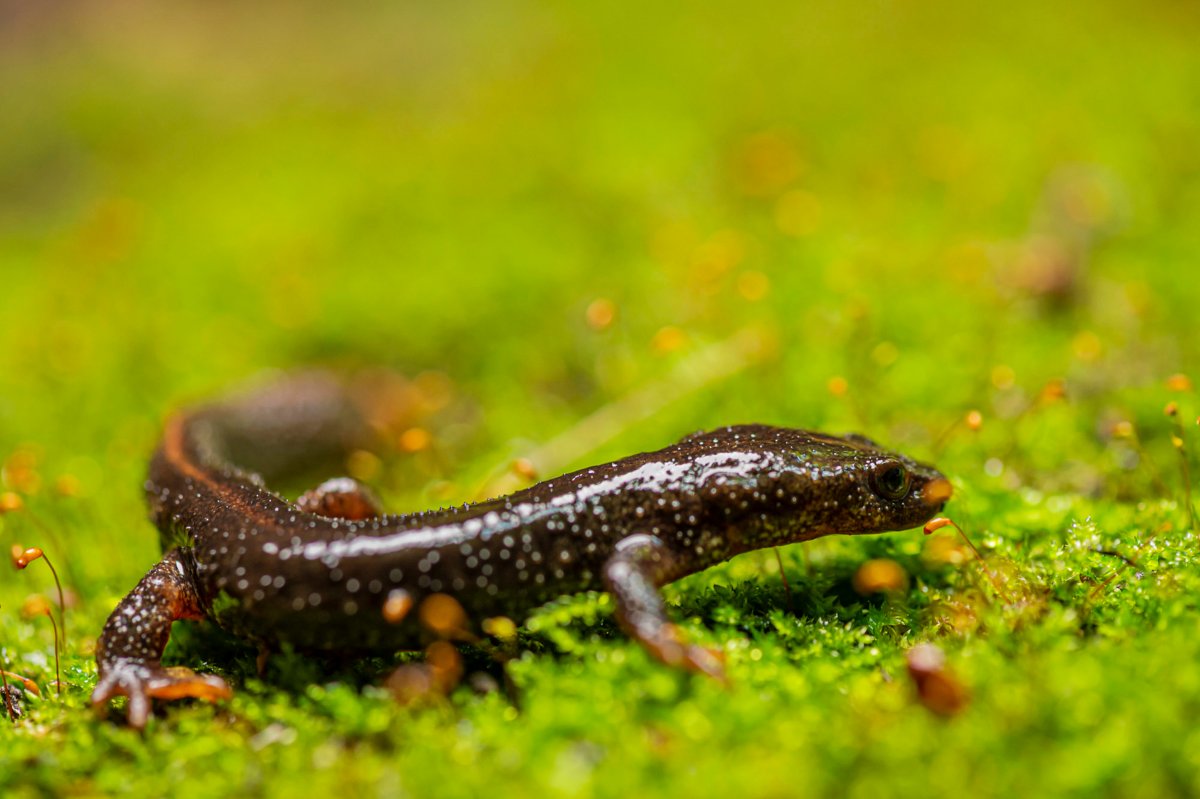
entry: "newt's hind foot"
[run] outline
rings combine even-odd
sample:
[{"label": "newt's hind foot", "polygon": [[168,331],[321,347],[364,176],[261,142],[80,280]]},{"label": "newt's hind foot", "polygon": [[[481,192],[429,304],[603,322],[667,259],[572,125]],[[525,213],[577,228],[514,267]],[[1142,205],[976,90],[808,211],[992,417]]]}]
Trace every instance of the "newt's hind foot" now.
[{"label": "newt's hind foot", "polygon": [[725,672],[725,657],[721,650],[688,643],[679,629],[673,623],[663,625],[650,636],[636,638],[655,658],[668,665],[683,668],[696,673],[704,674],[722,683],[727,683],[728,679]]},{"label": "newt's hind foot", "polygon": [[127,712],[130,725],[143,728],[149,715],[152,698],[171,700],[190,697],[213,701],[230,697],[232,693],[223,679],[209,675],[198,675],[185,668],[165,668],[161,666],[161,657],[168,640],[172,623],[179,619],[198,619],[203,617],[203,610],[192,578],[190,553],[185,549],[174,549],[169,552],[116,607],[108,619],[97,643],[96,657],[100,678],[91,698],[93,705],[99,706],[118,696],[129,697]]},{"label": "newt's hind foot", "polygon": [[383,511],[380,501],[368,487],[349,477],[341,477],[328,480],[299,497],[296,504],[302,511],[329,518],[360,520],[372,518],[382,515]]},{"label": "newt's hind foot", "polygon": [[184,667],[163,667],[159,664],[127,659],[119,659],[105,665],[102,676],[91,696],[92,705],[99,708],[118,696],[128,697],[127,717],[130,726],[140,729],[145,726],[151,707],[151,699],[171,700],[194,698],[211,702],[232,697],[232,691],[223,679],[214,675],[198,674]]}]

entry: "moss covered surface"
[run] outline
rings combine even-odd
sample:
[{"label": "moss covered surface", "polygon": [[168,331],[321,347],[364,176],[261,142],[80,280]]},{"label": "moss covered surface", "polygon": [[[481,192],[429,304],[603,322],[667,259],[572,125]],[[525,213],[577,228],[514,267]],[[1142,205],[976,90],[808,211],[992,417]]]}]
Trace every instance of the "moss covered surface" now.
[{"label": "moss covered surface", "polygon": [[[4,463],[0,546],[41,546],[71,589],[62,698],[54,693],[53,632],[27,598],[54,593],[42,562],[0,579],[0,651],[6,664],[42,686],[19,724],[0,723],[0,795],[763,796],[1185,796],[1200,793],[1200,550],[1185,501],[1177,436],[1196,472],[1198,402],[1182,374],[1197,374],[1200,229],[1200,17],[1186,4],[1019,3],[972,11],[960,4],[698,4],[676,8],[457,2],[424,8],[83,4],[11,15],[0,39],[0,458]],[[158,555],[138,487],[164,413],[268,370],[314,365],[395,370],[417,399],[393,450],[351,459],[397,511],[474,498],[498,482],[516,457],[559,471],[665,444],[695,429],[748,420],[865,434],[941,466],[958,488],[949,512],[988,558],[984,568],[949,531],[824,540],[781,550],[788,596],[773,552],[754,553],[669,588],[673,611],[690,636],[726,652],[730,687],[664,669],[618,633],[606,596],[568,597],[534,615],[507,670],[510,691],[460,690],[425,707],[401,708],[379,687],[392,662],[340,663],[281,657],[258,679],[252,652],[206,628],[178,626],[170,661],[225,674],[238,690],[228,705],[174,705],[138,734],[85,707],[96,676],[89,652],[107,613]],[[939,645],[967,702],[947,717],[923,704],[905,667],[906,651],[922,641]],[[899,564],[904,586],[888,594],[860,594],[853,578],[873,558]],[[467,663],[502,684],[500,667],[471,651]]]}]

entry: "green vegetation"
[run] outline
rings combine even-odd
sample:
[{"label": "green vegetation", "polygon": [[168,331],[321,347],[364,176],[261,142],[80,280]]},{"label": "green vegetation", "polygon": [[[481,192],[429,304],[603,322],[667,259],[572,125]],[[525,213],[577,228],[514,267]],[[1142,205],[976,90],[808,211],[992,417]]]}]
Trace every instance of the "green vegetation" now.
[{"label": "green vegetation", "polygon": [[[0,579],[0,654],[42,688],[15,726],[0,720],[0,795],[345,796],[1184,796],[1200,794],[1200,559],[1173,434],[1198,472],[1197,399],[1179,373],[1197,376],[1200,245],[1200,14],[1183,3],[849,4],[820,0],[808,4],[568,5],[457,2],[389,8],[351,4],[38,4],[0,17],[0,493],[0,548],[41,546],[72,591],[62,697],[54,695],[53,631],[44,616],[21,613],[29,595],[55,596],[43,562]],[[461,689],[427,707],[401,708],[379,686],[391,663],[319,663],[288,655],[257,679],[253,653],[207,628],[178,625],[170,661],[225,674],[238,692],[226,706],[173,705],[141,735],[90,713],[91,647],[108,611],[158,556],[138,487],[164,413],[263,372],[313,364],[384,367],[413,378],[411,432],[390,452],[354,460],[397,511],[475,498],[525,455],[544,469],[566,469],[662,445],[698,428],[749,420],[862,433],[940,465],[958,488],[948,511],[987,556],[986,572],[948,531],[823,540],[781,551],[790,601],[772,552],[755,553],[670,588],[686,633],[727,653],[730,687],[663,669],[617,632],[606,596],[566,598],[534,616],[508,669],[512,694]],[[936,642],[970,701],[955,714],[938,716],[919,700],[904,657],[919,642]],[[889,595],[857,593],[853,576],[873,557],[899,563],[908,586]],[[503,676],[481,653],[467,653],[472,668]]]}]

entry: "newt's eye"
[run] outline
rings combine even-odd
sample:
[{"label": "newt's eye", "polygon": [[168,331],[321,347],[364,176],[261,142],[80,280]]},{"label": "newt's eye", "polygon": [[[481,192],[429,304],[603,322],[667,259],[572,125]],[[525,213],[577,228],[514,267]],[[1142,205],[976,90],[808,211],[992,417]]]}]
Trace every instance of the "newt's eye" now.
[{"label": "newt's eye", "polygon": [[910,487],[910,476],[908,471],[902,464],[890,461],[877,465],[872,474],[872,483],[875,493],[886,499],[897,500],[902,498],[908,494]]}]

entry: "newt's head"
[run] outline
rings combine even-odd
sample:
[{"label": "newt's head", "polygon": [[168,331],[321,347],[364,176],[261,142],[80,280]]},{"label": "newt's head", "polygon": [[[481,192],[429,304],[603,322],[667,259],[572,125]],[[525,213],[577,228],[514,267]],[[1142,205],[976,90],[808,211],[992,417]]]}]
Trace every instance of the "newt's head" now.
[{"label": "newt's head", "polygon": [[741,528],[756,530],[764,539],[744,541],[747,549],[773,542],[804,540],[830,534],[855,534],[902,530],[920,526],[938,514],[952,495],[951,483],[935,468],[883,448],[867,438],[856,435],[838,437],[789,428],[750,425],[731,427],[693,436],[676,446],[694,447],[693,457],[703,465],[703,494],[722,498]]}]

